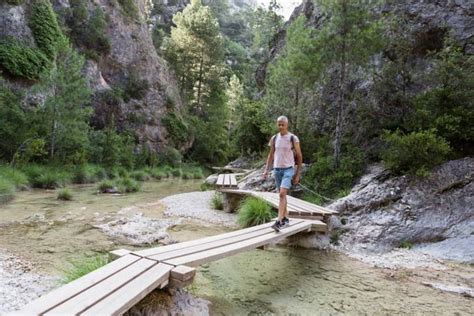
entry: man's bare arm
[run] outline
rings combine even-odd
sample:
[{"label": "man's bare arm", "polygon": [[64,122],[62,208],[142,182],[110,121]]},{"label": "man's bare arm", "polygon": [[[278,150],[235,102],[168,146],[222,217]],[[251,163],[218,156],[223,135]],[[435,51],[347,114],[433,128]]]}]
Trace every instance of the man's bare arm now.
[{"label": "man's bare arm", "polygon": [[265,179],[267,177],[268,173],[269,166],[273,163],[274,155],[274,150],[275,152],[274,146],[271,146],[270,151],[267,158],[263,175]]},{"label": "man's bare arm", "polygon": [[294,184],[295,184],[299,183],[301,171],[302,171],[302,165],[303,159],[300,144],[299,142],[298,142],[294,144],[295,153],[296,153],[297,166],[294,178]]}]

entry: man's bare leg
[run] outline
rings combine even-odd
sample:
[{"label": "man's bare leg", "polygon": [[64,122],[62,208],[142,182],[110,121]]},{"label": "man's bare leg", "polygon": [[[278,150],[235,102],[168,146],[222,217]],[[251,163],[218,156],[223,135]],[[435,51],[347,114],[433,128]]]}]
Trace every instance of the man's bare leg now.
[{"label": "man's bare leg", "polygon": [[284,188],[280,188],[279,195],[279,203],[278,220],[281,222],[285,216],[287,216],[288,211],[287,210],[287,195],[288,189]]}]

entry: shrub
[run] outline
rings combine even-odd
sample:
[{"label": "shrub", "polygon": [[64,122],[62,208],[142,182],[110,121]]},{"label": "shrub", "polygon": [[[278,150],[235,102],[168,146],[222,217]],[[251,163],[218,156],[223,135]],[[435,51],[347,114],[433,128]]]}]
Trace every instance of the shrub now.
[{"label": "shrub", "polygon": [[181,164],[182,160],[182,156],[180,152],[176,149],[172,147],[165,147],[161,153],[160,157],[160,161],[161,163],[166,165],[177,166]]},{"label": "shrub", "polygon": [[192,173],[188,171],[183,171],[182,175],[182,179],[193,179],[194,177],[193,173]]},{"label": "shrub", "polygon": [[413,243],[409,241],[404,240],[406,241],[401,242],[399,248],[403,248],[410,249],[413,247]]},{"label": "shrub", "polygon": [[111,190],[115,188],[114,182],[110,180],[104,180],[100,182],[97,187],[99,191],[99,192],[104,193],[109,190]]},{"label": "shrub", "polygon": [[49,189],[54,189],[58,187],[63,186],[71,180],[71,175],[66,171],[58,170],[51,167],[36,165],[28,165],[23,170],[27,176],[28,180],[32,187],[38,188]]},{"label": "shrub", "polygon": [[17,40],[12,38],[0,39],[0,65],[9,73],[14,76],[22,77],[28,79],[38,79],[42,73],[48,70],[50,66],[50,62],[44,54],[40,50],[28,47],[21,43]]},{"label": "shrub", "polygon": [[28,179],[26,175],[21,171],[17,169],[8,167],[6,166],[2,166],[4,167],[0,167],[0,177],[1,177],[7,180],[13,184],[16,188],[22,189],[28,186]]},{"label": "shrub", "polygon": [[268,204],[264,201],[260,199],[251,197],[245,199],[238,209],[238,220],[240,225],[244,227],[248,227],[262,224],[268,222],[277,215]]},{"label": "shrub", "polygon": [[88,183],[92,183],[97,181],[106,177],[105,171],[102,167],[95,165],[87,164],[77,166],[72,169],[72,182],[80,184]]},{"label": "shrub", "polygon": [[155,168],[151,169],[150,173],[152,177],[159,180],[167,177],[168,175],[168,173],[164,170],[160,168]]},{"label": "shrub", "polygon": [[126,177],[127,178],[120,178],[115,181],[115,184],[119,192],[124,193],[128,193],[137,192],[140,190],[140,186],[138,182],[130,178]]},{"label": "shrub", "polygon": [[362,175],[363,170],[365,163],[365,158],[363,153],[360,149],[345,141],[342,147],[342,156],[338,169],[334,165],[333,152],[331,142],[328,137],[321,137],[319,142],[317,151],[313,156],[314,163],[312,164],[303,180],[309,186],[318,193],[329,198],[337,196],[342,191],[346,191],[351,188],[358,177]]},{"label": "shrub", "polygon": [[38,47],[50,60],[54,60],[58,48],[58,44],[66,40],[60,28],[51,4],[49,0],[36,0],[32,2],[31,13],[29,20],[29,26],[32,31],[35,41]]},{"label": "shrub", "polygon": [[181,168],[174,168],[171,172],[172,176],[175,177],[181,177],[183,174],[183,172]]},{"label": "shrub", "polygon": [[168,133],[168,138],[170,139],[173,146],[179,146],[187,141],[189,137],[188,125],[184,121],[183,117],[180,116],[174,112],[168,112],[161,120],[163,125],[166,129]]},{"label": "shrub", "polygon": [[69,266],[62,270],[63,275],[62,282],[64,284],[71,282],[99,268],[109,263],[110,261],[108,255],[102,254],[91,257],[84,257],[74,260],[69,261]]},{"label": "shrub", "polygon": [[15,185],[7,179],[1,176],[0,177],[0,204],[5,203],[13,199],[15,189]]},{"label": "shrub", "polygon": [[57,195],[57,199],[59,200],[68,201],[72,200],[72,194],[71,190],[67,188],[62,188],[64,189],[59,190]]},{"label": "shrub", "polygon": [[219,210],[223,210],[223,197],[221,193],[217,192],[216,191],[211,200],[211,205],[213,209]]},{"label": "shrub", "polygon": [[127,102],[131,99],[142,100],[145,96],[150,87],[148,81],[145,79],[141,79],[136,71],[132,71],[129,75],[126,85],[124,89],[124,101]]},{"label": "shrub", "polygon": [[118,0],[119,3],[122,9],[123,14],[124,14],[130,18],[133,19],[138,19],[138,9],[133,0]]},{"label": "shrub", "polygon": [[423,176],[433,167],[445,161],[451,149],[449,145],[443,138],[436,135],[434,130],[414,132],[407,134],[403,134],[398,130],[394,132],[385,131],[381,138],[386,144],[386,148],[382,151],[381,156],[385,165],[396,174],[408,173]]},{"label": "shrub", "polygon": [[141,170],[135,170],[137,171],[133,171],[130,175],[130,177],[138,181],[144,181],[149,179],[149,176],[145,171]]}]

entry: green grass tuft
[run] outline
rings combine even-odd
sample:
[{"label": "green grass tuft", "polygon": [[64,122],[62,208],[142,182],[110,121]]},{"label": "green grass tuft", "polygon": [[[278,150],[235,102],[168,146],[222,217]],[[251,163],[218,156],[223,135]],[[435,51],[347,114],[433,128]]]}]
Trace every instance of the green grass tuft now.
[{"label": "green grass tuft", "polygon": [[57,195],[57,199],[59,200],[68,201],[72,200],[73,198],[71,190],[67,188],[62,188],[64,189],[59,190]]},{"label": "green grass tuft", "polygon": [[71,282],[99,268],[109,263],[110,261],[108,255],[101,254],[91,257],[85,257],[74,260],[69,261],[69,266],[62,270],[63,274],[61,281],[64,284]]},{"label": "green grass tuft", "polygon": [[7,179],[0,176],[0,204],[5,203],[13,199],[15,190],[15,186],[12,182]]},{"label": "green grass tuft", "polygon": [[399,247],[400,248],[411,249],[413,247],[413,243],[409,241],[406,241],[406,240],[402,242],[401,243]]},{"label": "green grass tuft", "polygon": [[100,182],[99,183],[97,187],[98,189],[101,193],[105,193],[108,190],[110,190],[114,188],[115,186],[113,181],[108,179]]},{"label": "green grass tuft", "polygon": [[72,175],[68,172],[64,170],[59,170],[55,168],[46,166],[36,165],[28,165],[23,170],[26,175],[31,186],[37,188],[50,189],[54,189],[65,185],[71,181]]},{"label": "green grass tuft", "polygon": [[28,181],[28,177],[21,171],[17,169],[5,166],[1,166],[0,169],[0,176],[9,181],[18,189],[23,189],[27,187],[29,183]]},{"label": "green grass tuft", "polygon": [[239,224],[243,227],[248,227],[262,224],[268,222],[277,215],[268,204],[264,201],[260,199],[252,197],[247,197],[240,206],[238,210],[238,218]]},{"label": "green grass tuft", "polygon": [[137,181],[145,181],[150,179],[150,177],[148,173],[143,170],[137,170],[132,172],[131,171],[130,177]]},{"label": "green grass tuft", "polygon": [[119,192],[123,193],[127,193],[138,192],[140,189],[140,184],[136,181],[130,178],[120,178],[115,181],[115,184]]},{"label": "green grass tuft", "polygon": [[221,193],[217,192],[213,195],[213,196],[211,200],[211,205],[213,209],[219,210],[223,210],[223,196]]}]

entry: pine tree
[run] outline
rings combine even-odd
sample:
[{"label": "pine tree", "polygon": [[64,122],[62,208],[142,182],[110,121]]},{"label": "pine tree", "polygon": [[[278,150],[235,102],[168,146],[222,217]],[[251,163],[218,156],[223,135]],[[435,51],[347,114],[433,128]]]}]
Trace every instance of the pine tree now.
[{"label": "pine tree", "polygon": [[182,12],[178,12],[173,18],[173,22],[177,26],[172,28],[170,37],[165,44],[166,56],[174,66],[180,85],[185,95],[193,106],[195,113],[202,115],[207,101],[215,88],[221,84],[220,79],[223,69],[223,42],[220,34],[219,25],[210,8],[202,5],[201,0],[193,0]]}]

